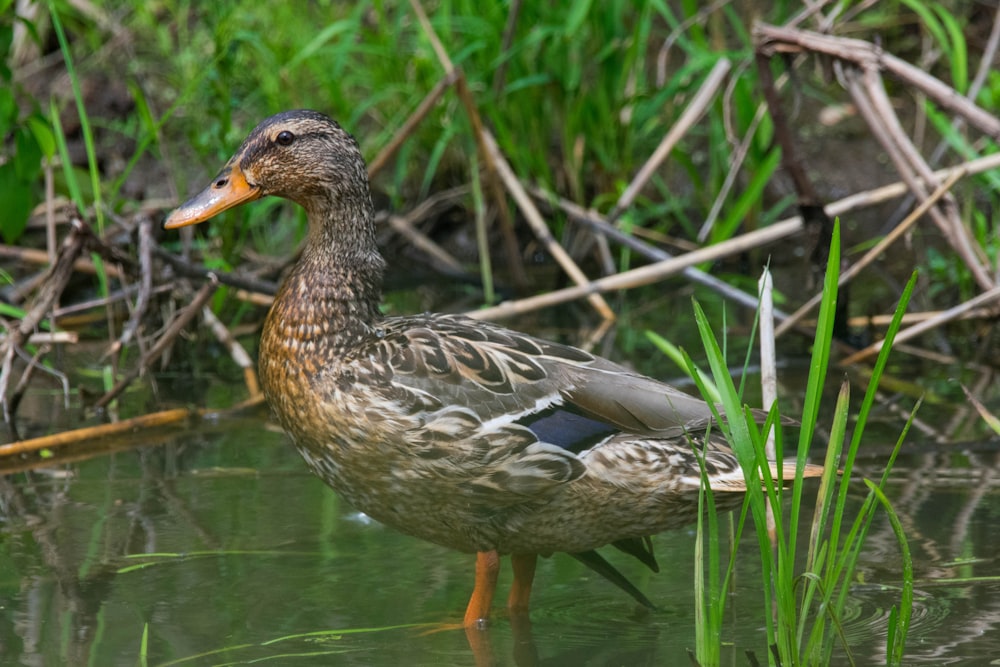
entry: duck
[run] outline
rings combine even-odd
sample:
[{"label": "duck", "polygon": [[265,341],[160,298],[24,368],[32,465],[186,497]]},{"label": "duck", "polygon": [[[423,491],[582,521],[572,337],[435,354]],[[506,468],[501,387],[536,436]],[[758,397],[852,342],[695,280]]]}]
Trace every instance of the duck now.
[{"label": "duck", "polygon": [[[475,583],[461,624],[467,629],[487,627],[502,557],[509,557],[514,572],[506,607],[511,615],[527,615],[538,557],[561,552],[573,556],[649,608],[655,605],[596,550],[609,545],[658,570],[650,536],[696,522],[704,472],[720,509],[740,505],[747,485],[735,454],[714,428],[713,406],[701,399],[584,350],[454,314],[385,315],[380,308],[386,264],[377,246],[369,178],[358,142],[333,119],[315,110],[292,110],[272,115],[254,128],[210,184],[167,216],[163,227],[172,230],[209,220],[223,211],[268,196],[288,199],[305,209],[309,227],[299,257],[278,290],[262,327],[258,357],[259,380],[267,403],[309,468],[353,508],[398,531],[475,556]],[[790,480],[795,474],[793,461],[774,465],[773,475]],[[809,465],[804,475],[818,476],[823,468]]]}]

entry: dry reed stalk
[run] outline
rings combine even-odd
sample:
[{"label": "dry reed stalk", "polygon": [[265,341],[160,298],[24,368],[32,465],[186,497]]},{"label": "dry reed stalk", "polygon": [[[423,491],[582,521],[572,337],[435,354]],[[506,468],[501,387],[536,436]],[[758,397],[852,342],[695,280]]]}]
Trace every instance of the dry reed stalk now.
[{"label": "dry reed stalk", "polygon": [[[972,310],[985,305],[1000,297],[1000,284],[952,308],[946,310],[909,328],[900,331],[894,339],[894,345],[907,341],[923,333],[960,317]],[[849,365],[876,354],[882,349],[884,341],[879,341],[843,359],[841,363],[845,365]]]},{"label": "dry reed stalk", "polygon": [[198,414],[196,411],[185,408],[179,408],[140,416],[113,423],[81,428],[26,440],[0,445],[0,458],[36,452],[94,440],[128,434],[140,429],[145,429],[177,423],[188,419]]},{"label": "dry reed stalk", "polygon": [[[753,29],[760,58],[769,58],[777,54],[811,52],[832,56],[857,109],[892,160],[903,180],[919,199],[927,198],[927,187],[936,186],[932,170],[904,131],[886,93],[880,72],[885,71],[920,90],[941,107],[958,115],[994,139],[1000,139],[1000,119],[982,109],[950,87],[920,69],[884,52],[877,46],[861,40],[835,37],[792,28],[759,24]],[[929,209],[929,214],[966,265],[981,288],[987,291],[994,283],[958,215],[954,200],[946,195],[938,205]]]},{"label": "dry reed stalk", "polygon": [[[580,287],[585,288],[592,283],[563,248],[554,238],[538,210],[500,151],[492,134],[484,130],[484,138],[486,149],[493,157],[497,173],[515,200],[536,236],[550,254],[560,265],[566,274]],[[596,292],[588,290],[585,294],[591,304],[604,319],[613,320],[617,317],[614,312],[603,298]]]},{"label": "dry reed stalk", "polygon": [[[545,294],[503,303],[491,308],[469,311],[466,315],[479,319],[503,319],[567,302],[597,291],[609,291],[640,286],[663,279],[703,262],[712,261],[767,244],[801,231],[803,224],[801,216],[792,216],[763,229],[750,232],[718,244],[592,282],[588,285],[565,288]],[[904,195],[908,190],[905,183],[897,182],[867,191],[854,194],[829,204],[825,208],[827,215],[834,217],[858,209],[879,204],[887,200]],[[1000,167],[1000,153],[965,162],[956,167],[939,170],[933,173],[936,179],[947,178],[956,173],[974,174]],[[597,216],[592,212],[585,212],[592,218]]]},{"label": "dry reed stalk", "polygon": [[920,90],[944,109],[963,117],[972,125],[995,140],[1000,140],[1000,119],[978,106],[938,79],[916,66],[906,62],[886,52],[876,45],[862,40],[832,36],[794,28],[762,24],[756,24],[753,31],[759,49],[766,55],[774,55],[780,53],[820,53],[857,66],[863,70],[886,71],[904,83]]},{"label": "dry reed stalk", "polygon": [[368,163],[368,174],[370,179],[380,172],[424,119],[436,103],[440,100],[447,88],[454,84],[456,78],[455,71],[447,73],[423,99],[415,110],[407,119],[399,130],[393,136],[389,143],[381,149],[379,153]]},{"label": "dry reed stalk", "polygon": [[[51,263],[48,251],[0,244],[0,258],[10,259],[28,264],[43,266]],[[96,268],[90,259],[77,259],[72,266],[74,271],[91,275],[96,274]],[[123,275],[115,265],[104,265],[105,274],[110,278],[120,279]]]},{"label": "dry reed stalk", "polygon": [[[4,421],[8,426],[12,434],[16,437],[13,414],[24,383],[19,383],[17,391],[12,395],[7,392],[13,371],[13,361],[17,352],[25,343],[49,314],[66,287],[73,272],[75,264],[87,243],[92,238],[89,229],[82,219],[72,218],[70,225],[70,230],[63,242],[55,262],[49,267],[44,280],[33,302],[16,326],[11,328],[8,335],[0,345],[0,405],[2,409]],[[33,362],[25,373],[29,373],[35,367]]]},{"label": "dry reed stalk", "polygon": [[410,0],[410,4],[417,16],[419,22],[446,74],[455,77],[455,88],[472,128],[478,151],[486,165],[486,182],[498,211],[505,253],[508,259],[512,282],[516,287],[523,288],[528,284],[527,274],[524,268],[514,230],[513,218],[511,214],[498,177],[496,165],[491,154],[487,151],[482,120],[461,69],[455,67],[429,20],[419,0]]},{"label": "dry reed stalk", "polygon": [[169,325],[155,343],[141,358],[138,364],[125,373],[119,381],[95,403],[95,407],[101,408],[106,406],[119,395],[128,385],[151,365],[173,342],[176,337],[199,312],[218,287],[219,281],[215,279],[214,274],[210,274],[209,280],[196,294],[192,300]]},{"label": "dry reed stalk", "polygon": [[[633,250],[650,260],[661,261],[672,259],[676,256],[667,252],[617,228],[606,218],[592,209],[586,209],[570,201],[538,188],[533,188],[532,193],[536,198],[557,206],[573,220],[588,225],[603,238],[607,238]],[[731,301],[753,310],[758,308],[758,298],[696,267],[688,266],[680,271],[684,276],[693,282],[713,290]],[[782,320],[788,316],[776,308],[773,313],[777,319]]]},{"label": "dry reed stalk", "polygon": [[715,99],[718,90],[731,68],[730,60],[721,57],[715,64],[691,101],[629,184],[607,216],[608,220],[613,223],[626,210],[630,207],[642,189],[681,139],[704,114]]},{"label": "dry reed stalk", "polygon": [[491,308],[468,312],[467,316],[478,319],[501,319],[566,302],[595,293],[634,288],[653,283],[680,272],[684,269],[705,262],[713,261],[776,241],[802,229],[801,219],[796,217],[733,238],[726,241],[672,258],[596,280],[588,284],[571,287],[511,302],[503,303]]},{"label": "dry reed stalk", "polygon": [[[952,186],[967,173],[962,169],[955,169],[934,192],[921,202],[919,206],[910,213],[905,220],[865,253],[862,258],[842,272],[838,280],[838,286],[841,287],[849,282],[865,268],[881,256],[889,246],[900,238],[927,212],[930,207],[950,190]],[[796,325],[801,319],[821,301],[822,293],[817,293],[802,305],[790,316],[777,327],[776,335],[780,336]]]},{"label": "dry reed stalk", "polygon": [[256,372],[255,362],[230,331],[207,306],[202,311],[202,317],[218,341],[226,347],[232,359],[243,371],[245,383],[250,396],[255,397],[260,396],[261,392]]}]

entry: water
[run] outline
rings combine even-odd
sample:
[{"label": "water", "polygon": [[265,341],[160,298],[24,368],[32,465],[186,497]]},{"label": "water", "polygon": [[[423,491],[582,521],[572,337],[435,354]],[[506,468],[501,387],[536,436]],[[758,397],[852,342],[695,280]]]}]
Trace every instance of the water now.
[{"label": "water", "polygon": [[[359,515],[309,473],[282,434],[267,426],[262,415],[208,422],[143,435],[146,445],[54,467],[51,471],[0,477],[0,663],[14,665],[138,665],[146,632],[147,665],[293,664],[298,665],[466,665],[491,660],[500,665],[685,665],[694,646],[693,530],[672,531],[654,538],[662,571],[656,575],[611,553],[605,554],[662,609],[650,614],[637,610],[631,599],[565,555],[539,562],[530,627],[507,619],[501,608],[511,574],[502,571],[494,624],[474,657],[463,631],[445,627],[459,622],[472,587],[473,559],[399,534]],[[983,664],[1000,653],[1000,539],[995,528],[1000,511],[998,448],[986,440],[980,447],[944,447],[915,432],[888,490],[913,549],[917,585],[906,664]],[[883,514],[877,519],[866,543],[844,630],[858,664],[882,663],[889,610],[898,599],[900,551]],[[758,554],[749,528],[739,552],[735,586],[723,632],[723,664],[745,665],[747,650],[766,660]],[[878,411],[875,429],[866,473],[880,475],[882,453],[902,424],[889,408]],[[636,354],[646,342],[625,333],[612,354],[644,360],[643,370],[666,378],[672,372],[653,354]],[[203,400],[216,405],[238,390],[216,378],[203,384]],[[956,410],[946,402],[929,405],[920,414],[930,425],[942,425]],[[851,495],[856,509],[865,491],[859,483]],[[42,404],[58,405],[58,396],[34,397]],[[142,405],[150,397],[141,390],[129,400]]]}]

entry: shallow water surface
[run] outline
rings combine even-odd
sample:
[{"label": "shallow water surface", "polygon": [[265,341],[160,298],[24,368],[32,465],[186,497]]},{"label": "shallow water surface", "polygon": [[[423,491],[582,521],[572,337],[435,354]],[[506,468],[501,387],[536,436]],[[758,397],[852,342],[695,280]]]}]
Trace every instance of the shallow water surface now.
[{"label": "shallow water surface", "polygon": [[[58,475],[11,476],[3,480],[6,517],[0,554],[0,651],[4,664],[137,665],[145,630],[149,665],[289,664],[471,664],[473,660],[463,632],[440,627],[459,620],[472,585],[473,559],[394,532],[355,513],[307,471],[282,434],[266,429],[263,422],[244,421],[229,429],[210,428],[163,445],[107,455],[76,464]],[[907,663],[937,664],[1000,654],[1000,590],[995,519],[1000,512],[996,483],[991,473],[972,473],[976,465],[996,462],[995,452],[964,454],[947,464],[938,453],[904,457],[890,493],[910,537],[919,580]],[[540,562],[530,629],[499,614],[486,640],[497,664],[674,664],[694,646],[692,578],[694,541],[692,531],[674,531],[655,538],[662,571],[656,575],[621,559],[614,560],[662,609],[645,614],[625,595],[562,554]],[[899,556],[888,523],[880,517],[869,537],[845,632],[860,663],[879,662],[889,608],[897,598]],[[741,547],[731,616],[724,629],[726,664],[745,664],[744,651],[764,652],[759,573],[752,536]],[[501,590],[510,576],[501,574]]]},{"label": "shallow water surface", "polygon": [[[661,608],[652,613],[639,610],[630,598],[564,554],[539,561],[530,625],[507,618],[501,606],[511,574],[502,570],[495,619],[474,656],[463,631],[446,628],[460,620],[472,586],[474,559],[397,533],[355,512],[309,472],[282,434],[260,413],[241,420],[202,421],[166,435],[142,434],[144,446],[0,479],[0,663],[15,665],[218,665],[259,663],[281,665],[469,665],[479,661],[505,665],[689,665],[688,651],[694,649],[694,529],[673,531],[654,538],[661,571],[657,575],[609,549],[604,554]],[[1000,537],[995,527],[1000,513],[1000,454],[994,441],[968,446],[934,444],[931,432],[958,418],[957,384],[943,374],[922,376],[921,368],[902,364],[891,371],[920,380],[935,400],[926,401],[887,489],[912,548],[917,584],[905,664],[982,664],[1000,654]],[[882,664],[889,611],[899,598],[900,554],[888,521],[880,512],[866,542],[844,632],[857,664]],[[746,665],[748,650],[764,663],[767,654],[759,560],[751,527],[746,527],[723,631],[723,664]],[[913,398],[881,406],[865,446],[864,475],[876,479]],[[641,336],[641,322],[618,338],[612,357],[639,360],[639,370],[667,379],[672,372]],[[213,379],[180,382],[173,392],[199,405],[228,405],[232,387]],[[781,371],[784,392],[793,394],[801,381],[794,358]],[[56,397],[34,413],[49,416],[51,429],[64,428]],[[981,381],[980,396],[999,412],[994,380]],[[866,491],[859,481],[852,490],[851,509],[857,508]],[[968,368],[950,370],[966,384],[975,384]],[[975,424],[979,418],[965,410],[961,418]],[[834,663],[847,664],[847,656],[839,650]],[[171,382],[160,379],[161,398]],[[831,371],[831,395],[839,380]],[[810,501],[801,516],[811,517]]]}]

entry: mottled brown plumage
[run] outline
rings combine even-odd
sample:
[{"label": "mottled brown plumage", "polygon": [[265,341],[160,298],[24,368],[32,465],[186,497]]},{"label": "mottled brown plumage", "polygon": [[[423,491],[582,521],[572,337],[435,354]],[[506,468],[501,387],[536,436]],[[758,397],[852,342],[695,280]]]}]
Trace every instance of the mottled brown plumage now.
[{"label": "mottled brown plumage", "polygon": [[[169,217],[168,229],[200,222],[229,207],[270,194],[302,204],[309,216],[309,232],[301,257],[279,291],[262,330],[259,364],[261,384],[269,404],[312,470],[357,509],[404,532],[460,551],[479,552],[477,586],[466,614],[467,626],[486,618],[495,582],[495,553],[515,556],[515,583],[509,605],[526,610],[535,555],[571,552],[644,602],[648,602],[592,550],[611,543],[656,568],[647,536],[694,521],[701,475],[695,449],[713,415],[709,406],[699,399],[586,352],[459,316],[429,314],[387,318],[378,311],[384,264],[376,245],[366,168],[355,140],[328,117],[312,111],[291,111],[268,118],[253,131],[212,184]],[[738,503],[745,485],[733,452],[714,439],[704,449],[706,469],[721,506]]]}]

